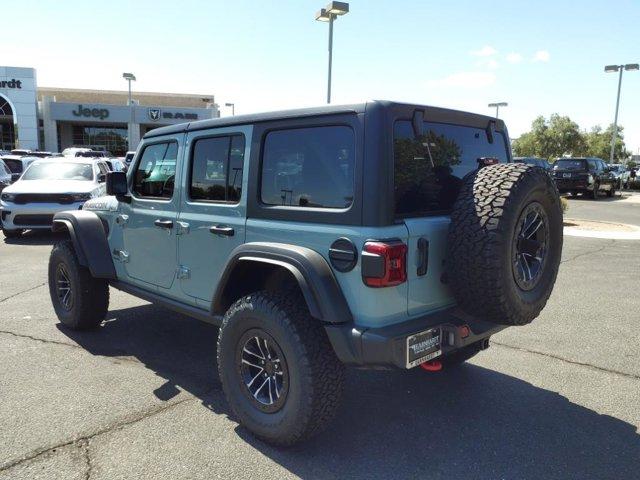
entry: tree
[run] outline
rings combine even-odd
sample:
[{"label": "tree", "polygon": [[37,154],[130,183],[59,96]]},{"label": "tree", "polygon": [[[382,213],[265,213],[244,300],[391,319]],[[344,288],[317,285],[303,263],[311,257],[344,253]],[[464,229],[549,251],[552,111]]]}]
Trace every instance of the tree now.
[{"label": "tree", "polygon": [[543,116],[537,117],[532,123],[532,128],[530,132],[525,133],[512,144],[516,156],[534,156],[551,159],[565,155],[581,155],[586,149],[586,141],[577,124],[568,117],[553,113],[547,121]]},{"label": "tree", "polygon": [[[552,114],[548,121],[542,116],[537,117],[532,123],[531,131],[524,133],[512,143],[515,156],[533,156],[551,159],[563,156],[592,156],[608,160],[610,156],[611,140],[613,132],[613,124],[604,130],[599,126],[595,126],[588,132],[580,130],[579,126],[568,117]],[[623,130],[623,126],[618,126],[618,133],[613,157],[619,161],[627,158],[631,154],[625,149]]]},{"label": "tree", "polygon": [[[606,130],[602,130],[602,127],[598,125],[592,128],[590,132],[584,134],[587,147],[586,154],[604,159],[608,161],[610,157],[611,142],[614,127],[612,123]],[[617,164],[624,159],[628,158],[630,152],[626,150],[624,140],[623,127],[618,125],[618,130],[614,153],[614,158]]]}]

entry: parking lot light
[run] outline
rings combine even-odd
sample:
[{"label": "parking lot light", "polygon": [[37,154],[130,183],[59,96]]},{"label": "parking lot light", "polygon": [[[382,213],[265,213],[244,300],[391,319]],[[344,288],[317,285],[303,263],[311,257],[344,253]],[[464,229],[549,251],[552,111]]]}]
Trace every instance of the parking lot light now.
[{"label": "parking lot light", "polygon": [[137,80],[134,74],[124,72],[122,76],[128,83],[128,100],[130,111],[130,119],[128,131],[128,149],[129,151],[133,150],[132,145],[131,139],[132,135],[134,120],[134,111],[132,101],[132,93],[131,82]]},{"label": "parking lot light", "polygon": [[333,34],[333,24],[337,17],[344,15],[349,12],[349,4],[345,2],[340,2],[332,1],[327,6],[316,13],[315,20],[329,23],[328,62],[328,72],[327,95],[327,104],[329,104],[331,100],[331,86],[332,64]]},{"label": "parking lot light", "polygon": [[[610,159],[609,163],[613,165],[614,161],[615,145],[617,138],[617,126],[622,80],[622,75],[624,71],[636,71],[640,69],[640,65],[636,63],[631,64],[609,65],[605,66],[604,69],[605,73],[610,73],[619,72],[618,85],[614,121],[614,125],[611,142],[610,155]],[[622,185],[620,189],[623,189]]]},{"label": "parking lot light", "polygon": [[227,107],[231,107],[232,111],[232,116],[236,115],[235,114],[235,104],[233,103],[225,103],[226,108]]},{"label": "parking lot light", "polygon": [[497,120],[499,117],[499,108],[508,106],[508,103],[506,102],[497,102],[493,103],[489,103],[488,106],[490,108],[496,108],[496,114],[495,116]]}]

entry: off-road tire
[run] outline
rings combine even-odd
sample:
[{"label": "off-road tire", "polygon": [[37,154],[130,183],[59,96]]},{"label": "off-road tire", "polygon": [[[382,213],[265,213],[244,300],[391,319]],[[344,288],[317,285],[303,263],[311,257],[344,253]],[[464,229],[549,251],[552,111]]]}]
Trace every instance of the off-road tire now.
[{"label": "off-road tire", "polygon": [[2,232],[5,237],[5,238],[10,239],[18,238],[22,235],[23,231],[22,229],[18,229],[10,230],[3,229]]},{"label": "off-road tire", "polygon": [[[57,316],[62,324],[74,330],[86,330],[98,327],[104,319],[108,310],[109,300],[109,286],[106,280],[93,278],[88,268],[79,264],[73,244],[70,240],[64,240],[55,245],[50,255],[48,271],[49,290],[52,303]],[[58,288],[56,275],[59,267],[63,268],[68,278],[71,290],[71,307],[66,309],[58,295]]]},{"label": "off-road tire", "polygon": [[[243,297],[234,303],[225,314],[219,333],[217,348],[218,370],[224,393],[233,412],[242,425],[263,441],[280,446],[289,446],[304,440],[321,430],[333,418],[341,400],[344,383],[344,366],[335,355],[325,332],[318,320],[311,317],[302,297],[298,295],[261,291]],[[259,329],[267,333],[278,345],[285,357],[288,370],[288,391],[282,407],[277,411],[268,413],[260,410],[243,390],[245,386],[238,369],[237,350],[243,348],[240,344],[243,335],[251,329]]]},{"label": "off-road tire", "polygon": [[[562,250],[562,212],[559,195],[553,179],[541,169],[526,164],[509,163],[487,166],[466,176],[459,195],[452,209],[446,264],[448,282],[459,305],[468,313],[484,320],[503,325],[524,325],[536,318],[547,302],[556,279]],[[548,229],[544,262],[540,271],[540,277],[531,289],[525,290],[518,285],[514,271],[516,230],[521,214],[532,205],[539,206],[547,217]]]},{"label": "off-road tire", "polygon": [[615,184],[612,184],[610,189],[608,190],[606,194],[608,198],[612,198],[615,194],[616,192],[616,188]]}]

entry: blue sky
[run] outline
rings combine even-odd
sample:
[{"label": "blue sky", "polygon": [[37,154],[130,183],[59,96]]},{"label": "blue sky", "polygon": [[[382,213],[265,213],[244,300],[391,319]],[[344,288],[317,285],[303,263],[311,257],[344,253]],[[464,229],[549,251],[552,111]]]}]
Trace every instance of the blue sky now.
[{"label": "blue sky", "polygon": [[[631,0],[591,1],[510,1],[352,0],[349,14],[335,22],[333,103],[346,103],[375,98],[409,101],[491,114],[486,103],[506,100],[510,106],[500,111],[514,138],[528,129],[534,117],[555,112],[572,117],[584,129],[613,122],[617,76],[603,73],[604,64],[640,62],[640,2]],[[138,79],[133,88],[140,90],[215,95],[217,103],[236,102],[236,114],[324,103],[326,94],[327,24],[314,21],[314,13],[327,2],[323,0],[145,1],[22,1],[3,4],[3,40],[0,45],[0,65],[36,67],[40,86],[110,89],[125,89],[122,71],[133,71]],[[627,72],[624,77],[619,121],[624,127],[628,146],[640,153],[640,72]],[[230,113],[222,106],[223,116]]]}]

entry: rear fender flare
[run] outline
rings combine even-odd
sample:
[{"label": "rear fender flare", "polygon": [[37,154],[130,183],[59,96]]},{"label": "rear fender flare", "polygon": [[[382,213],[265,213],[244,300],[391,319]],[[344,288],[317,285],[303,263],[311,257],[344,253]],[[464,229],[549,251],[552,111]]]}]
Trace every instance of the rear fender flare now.
[{"label": "rear fender flare", "polygon": [[326,323],[336,324],[354,321],[352,315],[345,298],[332,270],[325,259],[317,252],[308,248],[288,244],[259,242],[254,242],[241,245],[232,251],[213,298],[211,309],[214,315],[224,315],[226,293],[229,286],[229,282],[236,268],[243,263],[250,262],[264,263],[284,268],[293,275],[303,295],[310,312],[311,316]]}]

